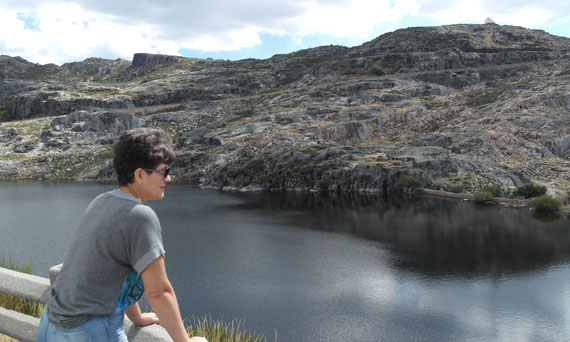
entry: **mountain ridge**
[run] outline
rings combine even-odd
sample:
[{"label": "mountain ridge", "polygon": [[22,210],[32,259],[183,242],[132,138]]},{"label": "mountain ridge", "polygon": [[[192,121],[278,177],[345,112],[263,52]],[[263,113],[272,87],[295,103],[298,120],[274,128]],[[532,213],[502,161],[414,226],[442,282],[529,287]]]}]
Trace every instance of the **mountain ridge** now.
[{"label": "mountain ridge", "polygon": [[[145,126],[166,128],[173,134],[179,159],[177,170],[178,180],[206,187],[241,189],[299,189],[319,191],[369,191],[389,193],[400,175],[418,177],[426,187],[472,191],[489,182],[507,189],[531,182],[546,185],[554,195],[569,191],[570,151],[570,62],[570,39],[516,26],[461,24],[435,27],[409,28],[387,33],[357,47],[323,46],[265,58],[230,61],[146,54],[136,54],[132,61],[92,59],[58,66],[28,65],[25,60],[0,57],[0,111],[2,119],[2,165],[7,171],[0,178],[66,178],[104,180],[113,177],[105,156],[116,133],[128,127]],[[35,121],[41,130],[29,134],[12,119]],[[68,154],[76,161],[60,169],[53,161]],[[87,161],[89,152],[98,154],[93,162]],[[53,160],[42,164],[42,152]]]}]

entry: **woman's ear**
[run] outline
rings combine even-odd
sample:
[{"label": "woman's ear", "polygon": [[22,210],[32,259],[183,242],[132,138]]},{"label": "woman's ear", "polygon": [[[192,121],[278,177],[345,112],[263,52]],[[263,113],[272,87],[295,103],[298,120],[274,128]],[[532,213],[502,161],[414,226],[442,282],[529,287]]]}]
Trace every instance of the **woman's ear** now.
[{"label": "woman's ear", "polygon": [[143,175],[144,171],[142,168],[137,168],[134,172],[133,181],[138,185],[142,184],[143,179]]}]

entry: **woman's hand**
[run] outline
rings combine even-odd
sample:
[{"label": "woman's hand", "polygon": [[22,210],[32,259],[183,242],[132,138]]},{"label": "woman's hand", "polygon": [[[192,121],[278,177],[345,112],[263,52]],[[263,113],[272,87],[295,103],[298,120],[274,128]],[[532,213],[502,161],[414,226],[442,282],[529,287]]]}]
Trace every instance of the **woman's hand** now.
[{"label": "woman's hand", "polygon": [[149,312],[147,313],[142,313],[139,321],[137,322],[132,322],[136,324],[136,325],[143,326],[154,324],[160,324],[160,320],[154,312]]},{"label": "woman's hand", "polygon": [[160,324],[158,316],[153,312],[142,313],[139,306],[138,302],[128,307],[124,311],[128,317],[135,325],[140,326],[144,326],[154,324]]},{"label": "woman's hand", "polygon": [[190,337],[190,342],[208,342],[207,339],[206,339],[202,337],[192,337],[191,339]]}]

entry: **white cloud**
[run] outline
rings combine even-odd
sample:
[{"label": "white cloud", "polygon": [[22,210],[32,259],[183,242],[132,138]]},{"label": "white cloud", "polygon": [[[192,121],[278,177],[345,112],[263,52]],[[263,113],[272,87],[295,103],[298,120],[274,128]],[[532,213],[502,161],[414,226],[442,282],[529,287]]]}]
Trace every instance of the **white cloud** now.
[{"label": "white cloud", "polygon": [[152,52],[168,54],[178,54],[179,44],[173,41],[152,39],[152,34],[157,31],[154,26],[147,24],[142,24],[127,26],[118,24],[113,16],[86,11],[74,3],[49,3],[40,6],[33,12],[41,14],[34,30],[26,29],[24,21],[18,19],[25,11],[2,11],[0,26],[3,32],[10,32],[0,36],[2,52],[23,57],[42,64],[49,63],[61,63],[75,60],[79,57],[93,56],[94,49],[104,46],[104,50],[115,57],[130,58],[136,52]]},{"label": "white cloud", "polygon": [[562,1],[553,1],[549,0],[541,1],[522,1],[508,0],[504,1],[484,0],[464,0],[456,1],[430,0],[419,0],[416,14],[420,14],[436,20],[442,24],[469,23],[467,22],[483,23],[487,17],[491,17],[497,24],[514,25],[526,27],[530,28],[540,26],[546,26],[567,21],[569,20],[568,15],[570,11],[570,3]]},{"label": "white cloud", "polygon": [[254,46],[262,43],[259,34],[261,32],[260,28],[253,27],[246,27],[242,29],[230,30],[224,34],[217,35],[209,34],[200,36],[194,39],[190,39],[182,42],[181,46],[188,49],[194,49],[206,51],[233,50],[238,50],[241,48]]},{"label": "white cloud", "polygon": [[305,3],[305,10],[298,16],[289,18],[288,27],[288,32],[297,35],[307,35],[317,32],[327,34],[336,37],[365,37],[372,32],[374,27],[380,23],[393,20],[395,19],[395,12],[391,7],[390,0],[352,0],[339,4],[325,4],[314,1]]},{"label": "white cloud", "polygon": [[54,0],[47,2],[24,0],[0,0],[0,53],[21,56],[32,61],[42,63],[53,62],[58,64],[93,56],[109,58],[131,58],[135,52],[179,54],[180,49],[193,49],[207,51],[231,51],[262,44],[260,33],[285,35],[298,42],[311,35],[317,35],[357,42],[369,37],[380,27],[400,28],[414,25],[407,21],[405,25],[399,20],[415,17],[429,18],[441,24],[472,22],[482,23],[489,16],[497,23],[530,27],[546,26],[566,21],[570,8],[570,3],[552,0],[535,1],[495,0],[324,0],[211,0],[207,1],[185,0],[97,0]]}]

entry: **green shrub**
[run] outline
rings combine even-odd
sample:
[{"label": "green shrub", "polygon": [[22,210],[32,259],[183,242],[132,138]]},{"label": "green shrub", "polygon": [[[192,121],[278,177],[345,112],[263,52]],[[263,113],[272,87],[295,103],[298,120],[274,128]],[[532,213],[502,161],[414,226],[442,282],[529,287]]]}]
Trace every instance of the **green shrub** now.
[{"label": "green shrub", "polygon": [[498,100],[499,97],[508,90],[506,87],[494,91],[480,90],[472,91],[469,95],[469,97],[465,104],[470,107],[476,107],[492,103]]},{"label": "green shrub", "polygon": [[495,203],[493,199],[494,196],[488,191],[479,189],[481,190],[476,191],[473,197],[473,201],[476,203]]},{"label": "green shrub", "polygon": [[356,69],[349,67],[344,67],[341,72],[342,75],[354,75],[358,74],[358,71]]},{"label": "green shrub", "polygon": [[465,184],[461,183],[453,183],[449,184],[446,184],[444,188],[445,191],[455,193],[460,193],[464,192],[465,188]]},{"label": "green shrub", "polygon": [[318,184],[319,190],[321,193],[325,193],[329,191],[329,184],[326,182],[321,180]]},{"label": "green shrub", "polygon": [[497,185],[493,184],[489,184],[485,185],[478,190],[489,193],[492,197],[501,197],[503,193],[503,191],[501,187]]},{"label": "green shrub", "polygon": [[541,196],[546,194],[546,187],[532,184],[526,184],[524,185],[519,187],[514,191],[514,195],[517,196],[522,197],[527,199]]},{"label": "green shrub", "polygon": [[559,200],[547,195],[542,195],[531,200],[530,203],[531,208],[533,208],[538,211],[547,212],[553,212],[557,211],[560,207],[561,206],[561,202]]},{"label": "green shrub", "polygon": [[381,69],[382,68],[374,67],[371,72],[373,75],[380,76],[384,76],[385,74],[385,72]]},{"label": "green shrub", "polygon": [[398,178],[394,184],[393,188],[397,192],[407,194],[418,194],[421,190],[422,185],[421,181],[413,177],[403,175]]}]

